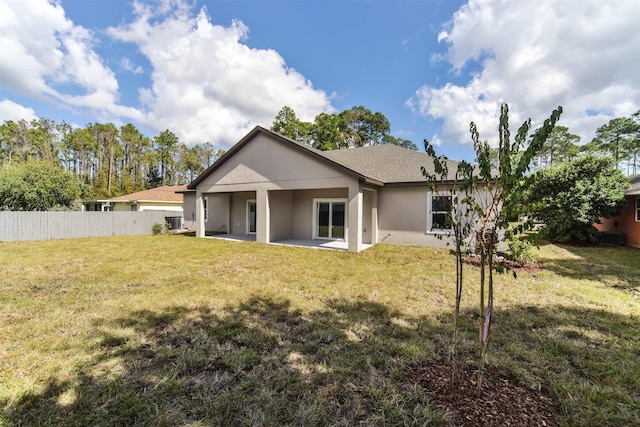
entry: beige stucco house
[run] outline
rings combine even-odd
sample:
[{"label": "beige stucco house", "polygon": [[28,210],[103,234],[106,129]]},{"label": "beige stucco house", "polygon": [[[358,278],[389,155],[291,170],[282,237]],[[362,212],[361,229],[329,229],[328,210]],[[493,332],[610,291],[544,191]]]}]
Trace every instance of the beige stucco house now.
[{"label": "beige stucco house", "polygon": [[[185,226],[195,229],[198,238],[213,233],[241,236],[254,236],[256,241],[265,243],[295,240],[342,242],[349,251],[358,252],[377,243],[384,243],[429,246],[443,246],[448,239],[438,239],[448,232],[443,230],[445,214],[442,210],[441,195],[432,194],[428,189],[420,167],[433,168],[432,159],[426,154],[391,145],[385,145],[328,151],[320,151],[294,141],[261,127],[256,127],[189,185],[183,193]],[[455,162],[451,162],[448,170],[455,170]]]},{"label": "beige stucco house", "polygon": [[86,200],[83,201],[83,210],[88,211],[147,211],[151,210],[162,211],[170,211],[182,213],[183,209],[183,196],[181,191],[186,189],[188,185],[175,185],[163,186],[120,196],[108,199]]}]

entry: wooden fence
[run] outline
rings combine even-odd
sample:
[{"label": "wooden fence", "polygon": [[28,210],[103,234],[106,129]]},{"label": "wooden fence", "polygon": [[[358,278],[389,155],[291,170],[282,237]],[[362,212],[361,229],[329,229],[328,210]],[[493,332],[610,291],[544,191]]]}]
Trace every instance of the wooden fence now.
[{"label": "wooden fence", "polygon": [[181,216],[181,212],[163,211],[117,212],[88,212],[66,211],[28,212],[0,211],[0,241],[44,240],[89,237],[135,235],[151,234],[151,228],[154,223],[165,224],[165,217],[172,217]]}]

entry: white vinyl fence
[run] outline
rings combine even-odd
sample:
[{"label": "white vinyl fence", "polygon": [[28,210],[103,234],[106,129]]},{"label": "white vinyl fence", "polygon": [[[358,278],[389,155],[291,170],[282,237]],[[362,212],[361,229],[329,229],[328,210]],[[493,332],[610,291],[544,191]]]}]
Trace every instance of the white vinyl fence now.
[{"label": "white vinyl fence", "polygon": [[181,216],[181,212],[163,211],[117,212],[89,212],[67,211],[25,212],[0,211],[0,241],[44,240],[89,237],[135,235],[151,234],[151,228],[154,223],[166,224],[165,217],[172,217]]}]

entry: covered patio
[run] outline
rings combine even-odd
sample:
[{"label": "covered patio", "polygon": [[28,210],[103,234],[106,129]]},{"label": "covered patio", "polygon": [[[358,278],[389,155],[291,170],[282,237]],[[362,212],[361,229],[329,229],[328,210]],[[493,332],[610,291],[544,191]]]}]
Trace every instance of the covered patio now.
[{"label": "covered patio", "polygon": [[359,252],[377,242],[377,191],[383,184],[325,157],[319,152],[261,128],[257,127],[188,186],[194,192],[194,226],[197,237],[203,237],[210,231],[228,239],[344,250]]},{"label": "covered patio", "polygon": [[[316,249],[337,250],[348,251],[348,244],[346,241],[332,240],[320,240],[298,239],[283,239],[285,240],[272,241],[271,244],[278,245],[301,247]],[[221,235],[207,236],[209,238],[231,241],[242,242],[256,242],[256,234],[219,234]],[[374,245],[369,244],[363,244],[362,250],[368,249]]]}]

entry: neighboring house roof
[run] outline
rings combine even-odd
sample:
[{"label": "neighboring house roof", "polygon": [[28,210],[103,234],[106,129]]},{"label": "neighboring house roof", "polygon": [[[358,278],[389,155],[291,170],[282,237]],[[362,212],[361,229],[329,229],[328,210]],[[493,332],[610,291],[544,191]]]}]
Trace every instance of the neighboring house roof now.
[{"label": "neighboring house roof", "polygon": [[[382,145],[356,148],[322,151],[288,138],[259,126],[257,126],[192,182],[188,185],[188,189],[194,190],[201,181],[211,174],[258,134],[264,133],[307,153],[321,161],[328,163],[367,182],[377,185],[408,183],[426,183],[421,171],[423,165],[430,174],[434,171],[432,158],[427,154],[392,145]],[[447,160],[449,170],[453,173],[456,169],[457,162]]]},{"label": "neighboring house roof", "polygon": [[631,187],[625,191],[626,196],[627,195],[640,195],[640,175],[635,175],[637,176],[630,177],[630,181]]},{"label": "neighboring house roof", "polygon": [[128,202],[132,203],[141,202],[156,202],[179,203],[183,203],[183,194],[179,194],[175,192],[186,190],[187,184],[182,185],[177,185],[163,186],[128,194],[107,199],[95,200],[89,202],[120,202],[124,203]]},{"label": "neighboring house roof", "polygon": [[175,192],[185,190],[187,186],[186,184],[182,185],[175,185],[163,186],[150,189],[129,194],[116,197],[109,199],[110,201],[137,202],[183,202],[183,195]]}]

